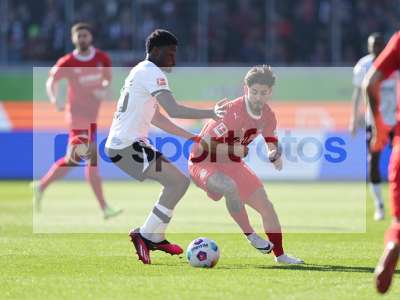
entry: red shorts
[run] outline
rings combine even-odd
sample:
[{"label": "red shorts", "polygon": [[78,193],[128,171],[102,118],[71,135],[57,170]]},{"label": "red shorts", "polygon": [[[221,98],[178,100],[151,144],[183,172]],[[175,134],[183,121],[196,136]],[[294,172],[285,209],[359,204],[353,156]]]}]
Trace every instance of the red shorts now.
[{"label": "red shorts", "polygon": [[393,146],[392,152],[389,165],[389,175],[388,173],[390,199],[392,211],[393,216],[400,217],[400,123],[398,123],[395,130],[393,142],[392,144]]},{"label": "red shorts", "polygon": [[254,192],[263,186],[263,184],[258,177],[244,162],[236,163],[212,163],[207,163],[189,164],[189,171],[192,179],[195,184],[206,192],[209,197],[214,200],[217,201],[221,199],[223,195],[209,191],[207,185],[208,178],[212,175],[218,172],[222,173],[231,178],[235,182],[239,192],[240,198],[244,200],[248,199]]}]

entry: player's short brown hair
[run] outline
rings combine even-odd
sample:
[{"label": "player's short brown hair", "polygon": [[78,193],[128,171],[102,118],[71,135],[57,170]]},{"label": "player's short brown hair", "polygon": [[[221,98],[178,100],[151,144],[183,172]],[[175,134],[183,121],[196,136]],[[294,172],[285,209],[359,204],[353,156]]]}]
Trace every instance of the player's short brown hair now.
[{"label": "player's short brown hair", "polygon": [[267,65],[258,65],[260,66],[255,66],[250,69],[247,73],[244,79],[245,84],[250,87],[251,86],[255,84],[259,84],[266,85],[270,87],[272,87],[275,83],[276,78],[275,75],[272,70],[271,66]]},{"label": "player's short brown hair", "polygon": [[84,22],[80,22],[75,24],[71,27],[71,35],[72,35],[78,31],[83,29],[88,30],[93,36],[93,27],[89,24]]}]

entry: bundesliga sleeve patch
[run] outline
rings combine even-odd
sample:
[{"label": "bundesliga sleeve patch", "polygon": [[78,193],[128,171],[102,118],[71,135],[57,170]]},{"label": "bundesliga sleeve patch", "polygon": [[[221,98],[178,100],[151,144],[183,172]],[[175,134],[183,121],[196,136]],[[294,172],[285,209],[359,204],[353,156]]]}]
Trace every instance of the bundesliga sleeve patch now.
[{"label": "bundesliga sleeve patch", "polygon": [[165,86],[166,85],[166,81],[165,78],[157,78],[157,85],[160,86]]},{"label": "bundesliga sleeve patch", "polygon": [[218,136],[216,137],[221,137],[228,132],[228,129],[224,123],[221,123],[213,129],[214,133]]}]

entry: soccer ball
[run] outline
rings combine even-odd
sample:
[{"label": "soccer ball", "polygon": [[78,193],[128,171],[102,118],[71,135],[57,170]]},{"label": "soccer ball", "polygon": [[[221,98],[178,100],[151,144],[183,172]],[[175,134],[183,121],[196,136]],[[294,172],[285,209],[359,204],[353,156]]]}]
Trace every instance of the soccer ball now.
[{"label": "soccer ball", "polygon": [[190,265],[194,267],[201,267],[210,268],[214,267],[217,263],[220,255],[218,246],[214,241],[204,237],[201,237],[194,240],[188,245],[186,255],[187,253],[187,258]]}]

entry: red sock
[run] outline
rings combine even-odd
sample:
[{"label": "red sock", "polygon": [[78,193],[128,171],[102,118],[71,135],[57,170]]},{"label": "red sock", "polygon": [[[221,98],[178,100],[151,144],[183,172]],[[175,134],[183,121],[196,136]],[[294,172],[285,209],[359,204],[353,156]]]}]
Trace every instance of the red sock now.
[{"label": "red sock", "polygon": [[85,167],[85,172],[86,178],[90,184],[96,196],[98,203],[103,210],[106,206],[102,188],[102,184],[101,179],[98,173],[98,169],[97,167],[89,166],[89,165]]},{"label": "red sock", "polygon": [[266,233],[266,236],[267,234],[269,240],[274,244],[273,252],[276,257],[280,256],[280,255],[284,254],[282,243],[283,238],[282,237],[282,233],[278,232],[279,233]]},{"label": "red sock", "polygon": [[52,166],[47,173],[40,181],[40,182],[39,186],[41,191],[44,191],[48,186],[50,184],[56,180],[57,180],[65,176],[68,171],[69,171],[70,167],[66,166],[65,163],[64,157],[62,157],[52,165]]},{"label": "red sock", "polygon": [[395,242],[393,243],[399,244],[400,242],[400,225],[398,224],[392,224],[387,230],[385,234],[385,245],[386,245],[390,242]]}]

